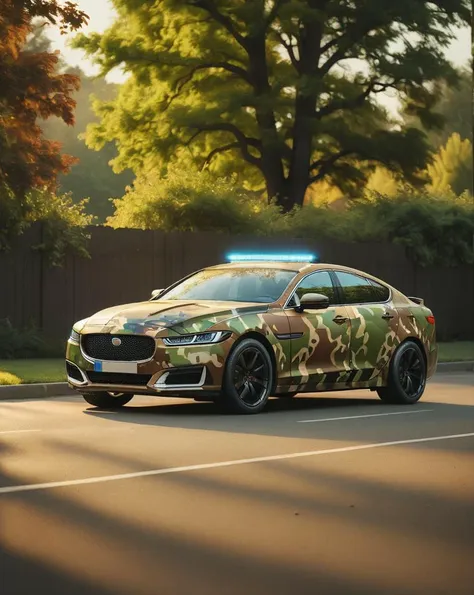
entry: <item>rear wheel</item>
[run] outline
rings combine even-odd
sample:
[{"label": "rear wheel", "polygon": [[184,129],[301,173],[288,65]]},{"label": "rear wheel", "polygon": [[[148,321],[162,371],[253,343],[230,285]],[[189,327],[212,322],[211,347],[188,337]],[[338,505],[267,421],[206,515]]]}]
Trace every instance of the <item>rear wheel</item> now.
[{"label": "rear wheel", "polygon": [[89,393],[83,393],[82,395],[85,401],[91,405],[104,409],[114,409],[119,408],[125,405],[133,398],[134,394],[103,392],[93,392]]},{"label": "rear wheel", "polygon": [[271,357],[263,345],[254,339],[249,338],[241,341],[232,352],[227,361],[224,376],[221,404],[230,412],[250,414],[259,412],[266,406],[272,386],[273,370]]},{"label": "rear wheel", "polygon": [[376,389],[379,396],[383,401],[396,404],[412,404],[417,402],[421,397],[424,391],[426,384],[426,361],[420,348],[414,341],[406,341],[396,351],[391,362],[388,380],[388,386]]}]

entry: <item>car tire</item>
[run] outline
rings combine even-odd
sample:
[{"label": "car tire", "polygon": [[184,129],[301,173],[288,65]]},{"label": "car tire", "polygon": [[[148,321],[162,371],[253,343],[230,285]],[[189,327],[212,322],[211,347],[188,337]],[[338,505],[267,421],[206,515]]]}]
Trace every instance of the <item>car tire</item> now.
[{"label": "car tire", "polygon": [[413,404],[419,401],[425,390],[427,376],[426,361],[421,349],[418,344],[412,341],[406,341],[399,346],[392,358],[388,376],[388,386],[377,388],[377,393],[382,400],[388,403],[397,404]]},{"label": "car tire", "polygon": [[241,414],[253,414],[261,412],[267,403],[273,385],[273,366],[271,357],[266,348],[257,340],[250,338],[238,342],[227,359],[224,375],[220,404],[226,411]]},{"label": "car tire", "polygon": [[83,393],[82,395],[85,401],[89,404],[102,409],[116,409],[124,406],[133,398],[133,394],[118,393],[100,392],[93,392],[89,393]]}]

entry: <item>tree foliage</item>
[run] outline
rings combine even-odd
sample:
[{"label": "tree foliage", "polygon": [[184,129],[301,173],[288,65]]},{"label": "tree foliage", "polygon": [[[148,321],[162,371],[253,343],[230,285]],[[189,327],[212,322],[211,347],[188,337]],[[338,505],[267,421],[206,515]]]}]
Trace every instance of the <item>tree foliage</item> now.
[{"label": "tree foliage", "polygon": [[64,262],[65,257],[70,253],[87,258],[89,254],[87,248],[87,243],[90,237],[87,231],[86,227],[94,223],[94,217],[86,213],[87,199],[78,202],[74,202],[70,193],[66,194],[53,194],[46,189],[32,191],[27,197],[29,213],[26,224],[38,223],[42,225],[42,242],[32,248],[45,253],[50,264],[54,266],[61,266]]},{"label": "tree foliage", "polygon": [[130,169],[118,174],[114,172],[110,163],[117,153],[114,143],[107,143],[97,152],[87,147],[83,138],[88,124],[98,120],[92,108],[92,100],[113,101],[117,92],[117,85],[109,83],[102,78],[88,77],[79,69],[68,68],[67,73],[78,75],[81,79],[81,88],[73,95],[76,102],[75,117],[75,122],[73,126],[68,126],[59,118],[51,118],[42,124],[43,133],[47,138],[61,143],[62,150],[77,160],[72,165],[69,172],[58,177],[58,188],[61,193],[70,193],[75,202],[88,198],[87,210],[101,222],[105,221],[107,217],[113,214],[113,206],[110,199],[120,197],[125,193],[126,186],[132,183],[134,177]]},{"label": "tree foliage", "polygon": [[156,173],[143,174],[136,179],[133,188],[129,188],[125,196],[114,201],[115,213],[106,223],[115,228],[160,229],[164,231],[212,231],[220,233],[254,234],[270,233],[280,217],[280,210],[273,205],[269,206],[258,195],[245,192],[237,187],[234,180],[227,180],[210,175],[207,171],[199,171],[190,165],[184,170],[180,167],[172,167],[164,178]]},{"label": "tree foliage", "polygon": [[[460,70],[460,76],[457,86],[444,82],[438,85],[436,91],[439,97],[438,103],[435,110],[440,114],[442,120],[440,129],[424,129],[432,147],[436,150],[446,143],[453,133],[457,133],[463,138],[473,142],[473,91],[472,68],[471,64]],[[409,116],[410,111],[408,108],[408,112],[403,112],[405,125],[423,127],[419,119],[415,116]]]},{"label": "tree foliage", "polygon": [[[90,198],[87,207],[88,211],[102,222],[114,211],[109,198],[123,196],[126,186],[134,180],[131,171],[115,174],[109,162],[117,155],[113,143],[107,143],[98,153],[87,148],[83,136],[89,123],[97,121],[91,103],[94,98],[104,101],[112,101],[116,95],[118,85],[109,83],[102,77],[89,77],[79,68],[70,66],[59,56],[58,71],[80,77],[80,88],[71,95],[75,102],[74,122],[71,126],[59,117],[53,116],[40,123],[45,137],[49,140],[60,143],[62,151],[74,159],[68,172],[60,174],[57,179],[59,193],[70,193],[75,202],[79,202],[84,198]],[[30,52],[52,52],[51,41],[46,34],[42,23],[37,22],[27,41],[26,50]]]},{"label": "tree foliage", "polygon": [[[269,197],[276,197],[285,210],[303,202],[307,186],[324,178],[349,193],[363,185],[376,162],[414,183],[420,182],[418,174],[429,158],[429,147],[422,132],[415,128],[395,129],[387,121],[387,114],[375,104],[378,94],[390,88],[400,93],[410,110],[428,127],[439,123],[433,112],[437,95],[427,84],[447,80],[452,83],[457,75],[442,53],[453,36],[453,26],[470,22],[470,3],[466,0],[363,0],[356,2],[329,0],[113,0],[118,13],[115,23],[102,35],[81,36],[76,43],[94,57],[104,73],[119,65],[131,75],[115,102],[100,105],[101,124],[92,127],[88,141],[96,147],[116,138],[120,147],[116,167],[130,167],[139,172],[151,164],[164,168],[171,155],[186,149],[211,168],[242,161],[264,182]],[[366,68],[350,74],[340,67],[363,59]]]},{"label": "tree foliage", "polygon": [[473,238],[474,232],[474,204],[471,196],[466,193],[458,197],[451,193],[439,194],[435,196],[427,192],[417,193],[406,190],[394,197],[377,195],[370,200],[361,200],[351,205],[344,217],[343,233],[347,233],[346,237],[356,241],[366,240],[387,241],[405,246],[414,261],[423,266],[435,265],[450,266],[474,262]]},{"label": "tree foliage", "polygon": [[56,115],[69,124],[73,123],[74,102],[70,94],[80,85],[77,76],[56,73],[58,58],[57,53],[24,51],[28,35],[33,30],[33,18],[39,17],[59,26],[62,30],[77,29],[85,20],[85,15],[71,2],[61,4],[55,0],[3,0],[0,22],[0,185],[8,187],[20,201],[30,188],[46,186],[53,187],[58,173],[67,171],[71,160],[61,154],[59,144],[44,139],[38,121]]},{"label": "tree foliage", "polygon": [[[61,3],[56,0],[3,0],[0,15],[0,249],[7,248],[12,236],[19,233],[36,217],[41,217],[40,211],[48,211],[53,218],[53,212],[58,213],[58,204],[62,199],[53,195],[58,173],[67,171],[72,161],[70,157],[61,154],[59,143],[50,141],[44,138],[39,122],[53,116],[60,118],[70,126],[74,121],[74,101],[70,95],[80,86],[78,76],[58,72],[59,53],[48,52],[39,34],[28,47],[31,35],[36,29],[37,18],[55,25],[63,32],[78,29],[86,20],[86,15],[72,2]],[[70,220],[77,214],[69,205],[63,205],[61,219]],[[62,250],[61,246],[51,246],[51,254]],[[61,242],[61,234],[59,230],[56,239]],[[38,192],[43,198],[43,203],[37,196]]]},{"label": "tree foliage", "polygon": [[428,173],[431,179],[430,189],[435,193],[444,193],[451,190],[458,195],[466,191],[473,195],[473,151],[471,142],[467,139],[463,140],[458,133],[454,133],[448,140],[445,146],[441,147],[432,164],[428,166]]},{"label": "tree foliage", "polygon": [[12,192],[4,187],[0,187],[0,250],[9,250],[12,237],[18,235],[34,223],[41,224],[43,230],[41,243],[33,248],[44,252],[49,263],[55,266],[61,266],[65,257],[70,252],[87,258],[87,242],[89,238],[86,227],[94,223],[94,217],[86,213],[87,199],[77,202],[73,201],[71,194],[57,194],[52,192],[47,188],[30,190],[23,198],[23,202],[21,206]]}]

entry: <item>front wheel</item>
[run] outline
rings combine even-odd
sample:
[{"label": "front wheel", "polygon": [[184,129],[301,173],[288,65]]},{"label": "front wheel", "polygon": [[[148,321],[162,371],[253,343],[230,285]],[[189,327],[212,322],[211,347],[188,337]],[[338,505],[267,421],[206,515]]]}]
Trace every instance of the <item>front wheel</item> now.
[{"label": "front wheel", "polygon": [[125,405],[133,398],[133,394],[103,392],[102,392],[93,392],[89,393],[83,393],[82,395],[85,401],[89,404],[102,409],[114,409],[119,408]]},{"label": "front wheel", "polygon": [[226,409],[232,412],[250,414],[260,412],[265,406],[269,397],[273,382],[273,367],[271,358],[268,352],[261,343],[251,338],[240,341],[228,358],[224,375],[223,388],[221,402]]},{"label": "front wheel", "polygon": [[388,378],[388,386],[376,389],[379,396],[383,401],[395,404],[414,404],[420,399],[425,389],[426,383],[426,362],[420,347],[412,341],[406,341],[396,351],[391,362]]}]

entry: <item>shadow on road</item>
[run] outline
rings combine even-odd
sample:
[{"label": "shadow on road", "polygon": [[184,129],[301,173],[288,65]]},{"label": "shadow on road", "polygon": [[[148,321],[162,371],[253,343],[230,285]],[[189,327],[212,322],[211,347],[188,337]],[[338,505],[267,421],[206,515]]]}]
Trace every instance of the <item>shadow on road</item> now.
[{"label": "shadow on road", "polygon": [[[456,595],[467,595],[469,586],[463,564],[472,545],[474,516],[471,502],[447,493],[392,483],[339,468],[316,468],[301,461],[295,465],[277,461],[268,466],[246,467],[247,476],[217,472],[180,474],[95,485],[0,495],[1,524],[1,595],[31,595],[32,591],[53,595],[286,595],[293,593],[299,595],[400,595],[402,584],[414,586],[402,591],[408,595],[441,594],[455,575]],[[57,439],[55,446],[74,457],[78,452],[100,458],[103,453],[91,444],[84,448]],[[456,564],[435,568],[429,543],[447,553],[457,552]],[[123,465],[138,464],[117,453],[116,460]],[[2,484],[14,480],[3,471]],[[425,549],[417,555],[415,545],[422,544]],[[407,549],[397,549],[402,542]]]},{"label": "shadow on road", "polygon": [[[439,595],[456,591],[456,595],[470,595],[474,579],[473,558],[474,513],[470,475],[455,471],[457,464],[464,469],[472,467],[472,439],[413,444],[373,451],[370,458],[315,457],[222,469],[181,473],[112,482],[0,495],[0,591],[2,595],[30,595],[37,592],[49,595],[382,595]],[[62,453],[54,472],[59,474],[64,461],[86,461],[131,472],[150,469],[149,452],[154,451],[153,468],[167,468],[165,428],[186,428],[211,432],[191,433],[183,452],[193,453],[193,440],[206,439],[216,448],[214,460],[221,458],[219,447],[243,433],[247,443],[254,434],[257,446],[267,444],[262,435],[365,443],[440,434],[439,424],[473,432],[474,407],[426,400],[410,408],[389,406],[363,392],[360,397],[324,394],[270,402],[267,412],[256,416],[225,416],[210,403],[160,403],[155,406],[126,407],[110,416],[110,422],[147,426],[150,438],[128,452],[124,440],[133,440],[133,434],[119,434],[122,449],[113,448],[114,435],[79,441],[67,434],[37,435],[45,452]],[[8,472],[8,462],[21,460],[25,443],[0,437],[0,486],[33,483],[34,467],[17,473]],[[424,410],[435,412],[322,424],[299,424],[300,419]],[[85,415],[106,417],[104,412],[88,408]],[[287,452],[302,450],[286,444]],[[442,482],[434,475],[442,469]]]},{"label": "shadow on road", "polygon": [[[429,397],[412,406],[389,405],[374,397],[346,397],[332,393],[322,393],[317,396],[298,396],[291,399],[271,399],[263,412],[257,415],[225,415],[212,403],[185,401],[167,403],[165,399],[157,399],[157,405],[131,405],[115,411],[110,416],[108,412],[86,406],[83,413],[88,416],[105,418],[114,423],[134,424],[160,428],[178,428],[244,434],[293,438],[320,438],[326,440],[365,442],[395,440],[439,434],[439,423],[441,419],[446,429],[451,421],[463,429],[452,433],[471,432],[474,424],[474,397],[471,404],[454,404],[431,401]],[[324,423],[299,423],[305,420],[329,420]],[[332,418],[349,417],[354,419],[338,421]],[[384,415],[394,413],[398,415]]]}]

